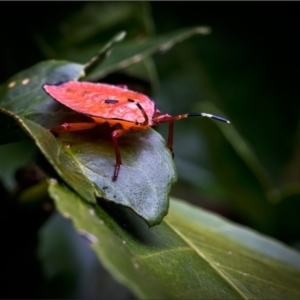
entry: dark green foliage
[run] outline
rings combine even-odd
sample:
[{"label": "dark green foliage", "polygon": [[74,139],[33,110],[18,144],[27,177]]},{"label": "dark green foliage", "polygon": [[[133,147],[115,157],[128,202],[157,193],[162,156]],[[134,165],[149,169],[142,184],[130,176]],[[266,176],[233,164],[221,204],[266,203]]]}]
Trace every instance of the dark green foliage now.
[{"label": "dark green foliage", "polygon": [[[134,297],[111,278],[109,273],[139,298],[186,299],[228,298],[233,299],[300,298],[299,283],[300,256],[298,252],[272,239],[176,199],[167,197],[176,176],[174,168],[178,167],[178,182],[171,190],[172,195],[211,209],[237,222],[297,247],[299,243],[299,116],[298,59],[297,38],[299,30],[296,5],[292,3],[261,4],[239,3],[171,3],[151,2],[26,3],[26,9],[8,2],[0,5],[0,22],[2,30],[0,89],[0,161],[1,227],[4,231],[1,264],[1,298],[52,298],[125,299]],[[84,132],[61,133],[55,137],[47,130],[63,122],[79,121],[87,119],[54,101],[41,89],[42,84],[84,79],[88,80],[127,85],[132,89],[150,95],[163,113],[175,114],[202,111],[226,117],[231,121],[230,125],[199,118],[185,119],[175,124],[175,165],[163,139],[154,129],[167,136],[167,125],[144,132],[127,134],[120,142],[123,161],[118,182],[110,183],[115,159],[107,126]],[[97,53],[99,60],[90,65],[86,63]],[[53,214],[54,208],[71,223]],[[90,251],[78,234],[85,239],[94,251]],[[8,25],[6,16],[12,16]],[[211,27],[198,27],[203,24]]]}]

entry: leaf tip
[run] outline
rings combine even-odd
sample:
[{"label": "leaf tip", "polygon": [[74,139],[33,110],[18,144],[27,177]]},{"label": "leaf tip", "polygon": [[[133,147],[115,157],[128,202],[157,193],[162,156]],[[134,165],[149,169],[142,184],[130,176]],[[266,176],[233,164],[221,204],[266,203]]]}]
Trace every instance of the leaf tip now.
[{"label": "leaf tip", "polygon": [[195,28],[195,32],[198,34],[207,35],[212,33],[212,28],[207,26],[200,26],[202,27],[197,27]]},{"label": "leaf tip", "polygon": [[127,33],[126,31],[122,31],[120,32],[115,36],[114,40],[117,42],[121,41],[126,37]]}]

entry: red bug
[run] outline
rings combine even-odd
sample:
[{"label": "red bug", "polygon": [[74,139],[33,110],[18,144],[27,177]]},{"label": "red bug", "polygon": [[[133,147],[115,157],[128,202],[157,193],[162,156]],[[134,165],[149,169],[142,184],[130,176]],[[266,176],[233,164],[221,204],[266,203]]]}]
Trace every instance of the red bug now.
[{"label": "red bug", "polygon": [[189,113],[173,116],[166,114],[162,114],[156,107],[154,102],[148,97],[143,94],[134,91],[128,90],[126,86],[116,86],[105,84],[73,81],[69,81],[58,85],[43,85],[44,90],[53,98],[68,107],[79,113],[84,114],[92,119],[94,122],[76,123],[65,123],[51,129],[52,134],[58,131],[73,131],[84,130],[93,128],[99,124],[108,123],[113,129],[111,135],[115,153],[116,163],[113,176],[113,180],[117,179],[122,162],[118,144],[118,139],[128,131],[135,131],[146,130],[152,126],[164,123],[169,123],[169,127],[168,140],[167,144],[173,156],[173,135],[174,121],[184,118],[195,116],[207,117],[228,123],[229,121],[220,117],[205,113]]}]

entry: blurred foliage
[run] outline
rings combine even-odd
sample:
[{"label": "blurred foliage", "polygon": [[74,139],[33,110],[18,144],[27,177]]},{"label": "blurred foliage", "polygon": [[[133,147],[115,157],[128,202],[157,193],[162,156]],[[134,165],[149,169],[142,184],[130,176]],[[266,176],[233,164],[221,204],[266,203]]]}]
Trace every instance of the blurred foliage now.
[{"label": "blurred foliage", "polygon": [[87,239],[90,245],[106,268],[122,283],[130,288],[139,298],[160,299],[190,299],[197,298],[202,299],[217,298],[238,299],[251,297],[259,299],[265,299],[272,292],[271,298],[275,299],[283,295],[291,299],[296,298],[299,293],[298,282],[300,263],[300,255],[295,251],[245,228],[239,227],[219,217],[198,209],[172,197],[169,212],[160,225],[149,228],[143,220],[126,207],[109,204],[93,207],[79,198],[76,194],[52,181],[48,190],[55,201],[58,211],[71,220],[78,233]]},{"label": "blurred foliage", "polygon": [[[183,121],[176,124],[176,137],[174,146],[179,176],[185,182],[178,184],[189,188],[189,192],[201,188],[201,194],[207,190],[208,201],[204,199],[204,205],[217,210],[220,202],[213,208],[211,196],[217,193],[219,200],[223,199],[224,208],[230,218],[238,221],[290,243],[297,244],[299,240],[299,217],[294,218],[291,222],[292,212],[288,219],[293,225],[284,234],[282,228],[282,220],[287,220],[287,207],[293,207],[297,211],[299,207],[299,171],[298,156],[299,144],[298,140],[299,128],[299,90],[297,85],[298,75],[297,70],[299,46],[295,44],[295,37],[300,33],[293,10],[294,4],[286,5],[265,6],[245,4],[235,4],[203,5],[201,12],[191,4],[186,4],[186,10],[180,10],[180,4],[174,3],[174,13],[165,19],[162,12],[166,12],[168,4],[156,6],[153,2],[154,8],[161,11],[157,16],[157,30],[166,30],[179,26],[195,24],[196,20],[213,27],[213,33],[202,41],[192,39],[185,43],[181,44],[165,56],[155,56],[162,85],[156,98],[162,110],[174,114],[184,111],[196,111],[200,109],[213,109],[212,105],[204,105],[208,101],[217,105],[222,112],[215,110],[215,114],[224,114],[232,123],[231,128],[219,126],[223,133],[227,130],[226,140],[220,137],[220,132],[213,123],[206,120],[197,120]],[[237,14],[231,13],[235,7],[242,10]],[[183,199],[186,192],[179,190],[180,195]],[[194,195],[198,204],[201,199]],[[188,143],[190,147],[180,147]],[[205,169],[197,170],[197,166]],[[205,136],[207,142],[202,142]],[[212,181],[217,184],[211,186]]]},{"label": "blurred foliage", "polygon": [[[79,3],[18,3],[18,10],[15,3],[0,3],[0,17],[3,44],[0,50],[1,67],[0,82],[6,81],[10,76],[45,59],[65,59],[82,62],[93,55],[116,33],[124,30],[128,31],[128,38],[138,40],[190,26],[208,25],[214,30],[210,36],[203,38],[195,37],[178,45],[165,53],[161,53],[113,74],[103,74],[102,82],[126,84],[130,87],[150,95],[163,113],[176,114],[201,110],[227,117],[231,122],[231,128],[223,128],[209,119],[186,119],[176,123],[174,147],[179,179],[171,194],[221,214],[228,218],[272,236],[299,248],[300,226],[299,212],[300,207],[299,112],[298,63],[299,47],[297,43],[299,29],[296,3],[193,3],[127,2]],[[5,145],[0,147],[1,226],[5,228],[6,251],[2,257],[5,264],[1,273],[1,282],[5,282],[2,297],[26,298],[55,297],[70,298],[84,296],[84,282],[76,292],[73,287],[81,280],[71,275],[88,269],[82,266],[73,272],[63,270],[52,272],[51,283],[45,283],[35,253],[39,228],[44,224],[41,240],[54,241],[58,238],[45,229],[55,218],[48,219],[52,209],[52,203],[43,189],[44,176],[32,162],[37,150],[30,141],[24,141]],[[0,116],[1,132],[9,132],[6,137],[13,141],[24,137],[13,121]],[[21,206],[16,199],[25,191],[30,195],[39,193],[39,199],[29,204],[24,200]],[[128,296],[128,292],[118,287],[120,294],[114,295],[114,287],[106,294],[108,299],[112,294],[118,298]],[[156,129],[166,138],[168,126],[161,126]],[[88,298],[95,298],[102,292],[95,288]],[[75,243],[68,253],[77,253],[80,246]],[[6,15],[15,16],[10,23],[6,22]],[[89,249],[85,249],[82,256],[91,256]],[[73,255],[63,254],[67,263]],[[118,286],[116,281],[107,285]],[[100,267],[95,272],[100,275]],[[93,262],[98,267],[96,258]]]}]

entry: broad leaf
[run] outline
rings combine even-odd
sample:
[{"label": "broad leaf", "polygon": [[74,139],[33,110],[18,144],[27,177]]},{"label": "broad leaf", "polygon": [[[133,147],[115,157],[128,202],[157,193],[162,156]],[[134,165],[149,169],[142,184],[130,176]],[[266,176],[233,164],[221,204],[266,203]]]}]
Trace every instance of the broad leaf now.
[{"label": "broad leaf", "polygon": [[161,52],[165,52],[169,50],[177,44],[181,42],[198,34],[202,35],[206,35],[210,33],[210,27],[194,27],[179,30],[163,35],[155,37],[152,37],[140,42],[136,41],[131,41],[125,42],[116,46],[113,50],[113,54],[105,60],[101,66],[95,67],[93,71],[87,74],[87,78],[90,80],[95,80],[106,75],[117,71],[122,70],[151,56],[156,53]]},{"label": "broad leaf", "polygon": [[44,128],[35,123],[23,118],[20,123],[34,138],[36,143],[64,180],[83,197],[90,202],[95,202],[95,196],[130,207],[139,215],[146,220],[150,226],[160,223],[168,210],[168,196],[171,185],[176,178],[173,161],[164,141],[159,134],[152,130],[138,133],[130,133],[120,140],[120,145],[123,162],[117,181],[112,181],[115,162],[115,156],[111,141],[105,132],[101,132],[98,128],[85,132],[61,133],[57,139]]},{"label": "broad leaf", "polygon": [[92,57],[85,65],[81,64],[64,61],[60,61],[52,60],[39,63],[30,68],[20,72],[8,80],[0,86],[0,107],[16,115],[24,117],[40,124],[46,127],[51,128],[63,122],[86,120],[83,116],[59,104],[55,101],[50,101],[49,97],[42,89],[43,84],[59,84],[57,83],[73,80],[77,80],[85,75],[85,70],[93,66],[95,62],[100,63],[109,53],[111,49],[116,43],[121,41],[125,36],[126,32],[121,32],[117,34],[100,49],[95,52],[96,56]]},{"label": "broad leaf", "polygon": [[162,299],[225,299],[280,299],[284,298],[291,299],[299,298],[300,254],[281,244],[246,228],[240,228],[225,220],[180,201],[172,199],[170,210],[168,215],[161,224],[152,228],[148,228],[143,221],[126,208],[103,206],[94,207],[82,201],[77,195],[53,182],[49,191],[62,215],[72,220],[77,231],[88,240],[96,253],[108,270],[121,282],[129,287],[139,298]]},{"label": "broad leaf", "polygon": [[[2,112],[14,118],[34,140],[49,161],[68,184],[84,198],[90,202],[95,202],[95,196],[130,207],[147,221],[150,226],[159,224],[168,211],[168,195],[171,185],[176,179],[173,162],[169,152],[166,148],[163,140],[152,130],[128,135],[120,139],[120,145],[123,164],[117,182],[111,182],[115,162],[114,153],[109,136],[104,131],[97,128],[88,132],[62,134],[56,139],[46,130],[64,122],[72,122],[85,121],[86,117],[66,108],[49,98],[42,89],[43,83],[52,84],[69,80],[77,80],[84,76],[85,69],[97,61],[93,58],[90,62],[84,65],[59,61],[49,61],[37,65],[16,75],[0,87],[0,92]],[[91,73],[98,77],[142,60],[158,51],[165,51],[177,43],[198,33],[204,34],[208,33],[208,28],[194,28],[183,30],[164,36],[153,39],[141,44],[125,45],[121,52],[116,48],[116,54],[109,59],[104,60],[102,64],[88,69]],[[104,46],[98,54],[98,59],[103,59],[114,44],[123,38],[124,34],[120,33]]]},{"label": "broad leaf", "polygon": [[[260,182],[261,186],[265,190],[266,194],[270,193],[272,188],[272,182],[266,170],[257,157],[247,142],[238,132],[233,125],[231,126],[219,126],[220,129],[224,136],[232,146],[233,148],[238,154],[245,162],[249,168],[255,175]],[[216,114],[221,114],[213,104],[208,102],[202,102],[201,104],[197,104],[200,110],[209,111],[213,111],[211,112],[217,111]],[[270,202],[276,202],[277,199],[270,199]],[[276,196],[275,193],[273,195],[269,194],[269,196]]]},{"label": "broad leaf", "polygon": [[55,84],[55,83],[78,79],[79,77],[83,75],[84,69],[83,65],[61,61],[46,61],[38,64],[15,75],[0,86],[0,107],[14,114],[15,115],[24,117],[40,124],[46,127],[50,128],[55,126],[74,117],[75,113],[70,110],[65,108],[54,101],[50,101],[49,97],[42,89],[42,84]]},{"label": "broad leaf", "polygon": [[107,2],[89,2],[82,3],[82,7],[74,13],[66,15],[64,22],[64,26],[59,26],[56,30],[51,32],[53,36],[40,34],[36,37],[41,50],[47,58],[66,59],[83,63],[92,56],[106,43],[108,38],[121,30],[126,31],[128,35],[128,39],[140,39],[152,35],[154,30],[154,26],[151,15],[149,2],[119,2],[115,3]]},{"label": "broad leaf", "polygon": [[117,181],[113,182],[112,178],[115,162],[115,155],[110,136],[110,128],[103,126],[90,131],[66,133],[61,133],[56,139],[47,129],[66,122],[76,122],[90,119],[69,109],[56,102],[43,91],[42,86],[45,83],[51,84],[63,81],[76,80],[83,75],[85,66],[78,64],[60,61],[48,61],[36,65],[29,69],[19,73],[0,87],[0,111],[14,119],[34,140],[36,144],[61,177],[78,193],[87,201],[95,203],[95,196],[130,207],[147,221],[150,226],[160,223],[168,210],[168,196],[171,185],[176,179],[173,161],[164,141],[155,131],[151,130],[144,132],[128,134],[119,140],[123,164]]}]

